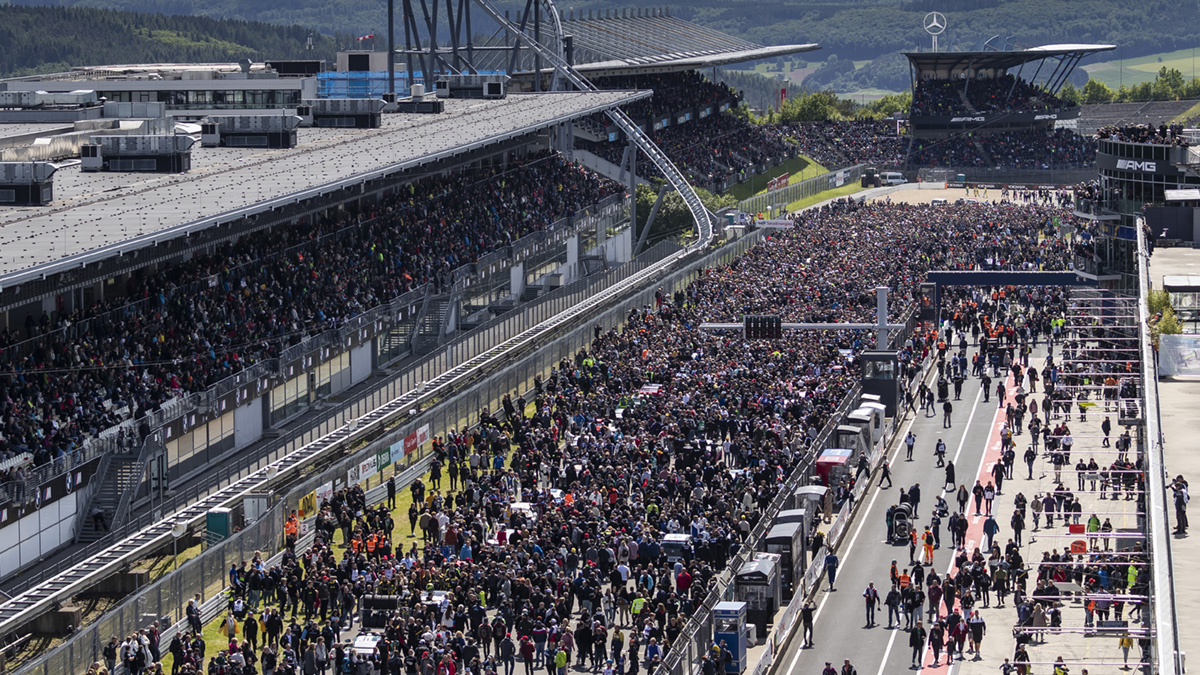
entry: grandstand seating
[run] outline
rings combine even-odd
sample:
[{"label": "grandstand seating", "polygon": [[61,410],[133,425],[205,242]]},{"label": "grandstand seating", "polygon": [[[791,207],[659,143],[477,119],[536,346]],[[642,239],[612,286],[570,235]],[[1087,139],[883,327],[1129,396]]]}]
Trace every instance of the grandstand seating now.
[{"label": "grandstand seating", "polygon": [[1040,169],[1072,167],[1077,168],[1095,166],[1095,143],[1093,139],[1075,134],[1067,129],[1050,131],[1038,130],[953,136],[945,139],[914,139],[909,161],[911,166],[932,167],[993,167],[1023,169]]},{"label": "grandstand seating", "polygon": [[[693,183],[712,190],[721,190],[731,183],[748,179],[762,164],[774,164],[797,153],[798,147],[779,129],[764,125],[756,125],[732,114],[716,114],[654,130],[654,119],[725,102],[736,105],[741,97],[726,85],[708,80],[695,71],[662,75],[601,79],[596,84],[602,88],[653,88],[655,94],[650,100],[636,102],[625,111],[630,117],[650,131],[654,140]],[[580,146],[613,163],[619,163],[624,149],[623,143],[580,141]],[[649,176],[658,175],[652,166],[644,170]]]},{"label": "grandstand seating", "polygon": [[976,78],[969,81],[964,90],[964,80],[923,80],[915,87],[912,109],[912,116],[930,116],[1053,109],[1063,107],[1058,98],[1033,84],[1009,74],[996,78]]},{"label": "grandstand seating", "polygon": [[830,122],[801,122],[781,125],[784,132],[798,144],[801,153],[810,157],[830,170],[859,163],[868,163],[880,166],[897,166],[903,164],[908,140],[897,133],[896,123],[891,121],[848,121]]},{"label": "grandstand seating", "polygon": [[1100,104],[1082,106],[1078,126],[1079,134],[1093,134],[1103,127],[1145,124],[1157,126],[1169,122],[1176,117],[1188,111],[1198,101],[1157,101],[1151,102]]},{"label": "grandstand seating", "polygon": [[553,155],[532,155],[508,168],[464,172],[419,180],[368,213],[255,233],[207,254],[128,279],[125,300],[53,317],[47,314],[0,334],[0,363],[9,373],[0,379],[0,461],[29,451],[38,466],[78,446],[82,439],[160,406],[181,393],[201,390],[312,334],[342,325],[354,316],[430,280],[436,283],[443,274],[620,190],[620,186]]}]

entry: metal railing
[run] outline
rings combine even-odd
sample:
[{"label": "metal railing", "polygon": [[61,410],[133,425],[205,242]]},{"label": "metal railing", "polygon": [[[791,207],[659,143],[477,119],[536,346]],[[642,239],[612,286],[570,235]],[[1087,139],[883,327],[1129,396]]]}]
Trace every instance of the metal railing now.
[{"label": "metal railing", "polygon": [[[813,466],[820,450],[828,446],[843,418],[858,405],[862,393],[861,386],[857,384],[849,390],[816,438],[805,447],[807,454],[788,476],[735,556],[718,578],[717,583],[700,607],[695,611],[663,660],[659,671],[668,675],[691,675],[710,646],[713,620],[712,611],[717,602],[732,599],[735,575],[740,568],[760,547],[760,543],[774,523],[774,519],[792,497],[796,489],[806,484],[813,474]],[[836,547],[848,522],[852,503],[848,500],[840,512],[826,540],[828,548]],[[892,334],[891,345],[895,349],[910,337],[915,326],[915,311],[910,308],[900,320],[907,327]],[[884,436],[878,447],[872,449],[871,460],[873,465],[878,453],[885,452],[888,437]],[[861,496],[869,481],[858,481],[856,499]],[[810,574],[817,574],[818,579],[821,567],[815,564],[806,571],[806,581]]]},{"label": "metal railing", "polygon": [[[131,439],[143,421],[153,430],[205,403],[261,378],[279,373],[280,364],[324,347],[343,344],[347,333],[377,322],[396,323],[396,313],[403,307],[424,297],[430,284],[425,284],[351,318],[340,325],[304,338],[299,343],[281,350],[277,356],[258,359],[240,371],[213,384],[204,391],[181,395],[163,402],[159,410],[151,411],[141,418],[130,418],[82,442],[80,447],[48,463],[27,469],[23,480],[9,482],[0,487],[0,504],[16,499],[32,499],[34,492],[30,487],[40,485],[104,453],[127,449],[134,443]],[[536,251],[560,243],[581,230],[596,227],[601,217],[626,200],[624,195],[613,195],[572,215],[554,222],[547,229],[529,234],[510,246],[490,254],[491,265],[532,249]],[[156,300],[143,299],[93,318],[18,343],[5,352],[9,355],[25,353],[58,338],[79,337],[95,326],[119,316],[142,313],[160,305]],[[339,229],[325,236],[284,250],[280,255],[295,255],[321,243],[344,236],[362,224]],[[261,262],[252,261],[210,278],[212,283],[237,280],[261,267]],[[453,273],[463,288],[468,288],[480,268],[479,262],[459,266]],[[207,279],[172,289],[171,295],[197,292],[211,281]],[[122,428],[129,434],[127,438],[118,438]],[[503,283],[508,284],[510,279],[504,274]]]},{"label": "metal railing", "polygon": [[[99,657],[102,646],[111,634],[120,636],[149,624],[150,617],[180,620],[188,599],[199,593],[203,602],[222,593],[230,563],[239,563],[257,552],[269,553],[282,547],[282,514],[299,507],[300,499],[354,467],[363,459],[398,441],[426,423],[436,434],[469,427],[481,408],[498,409],[504,394],[533,388],[535,376],[547,374],[562,358],[590,345],[595,324],[609,329],[623,323],[630,308],[651,304],[658,287],[669,293],[687,286],[704,267],[728,263],[758,242],[763,234],[756,231],[695,258],[659,281],[648,284],[604,310],[598,318],[579,321],[566,333],[468,388],[453,394],[423,413],[405,421],[352,456],[340,458],[319,474],[290,489],[268,516],[181,566],[179,571],[141,590],[94,624],[84,627],[59,647],[18,668],[15,672],[48,675],[82,672]],[[605,281],[585,279],[561,290],[569,292],[531,305],[527,310],[533,318],[548,312],[551,316],[613,284],[679,252],[681,248],[670,242],[661,242],[638,258],[637,265],[630,263],[607,274]],[[503,334],[504,322],[515,318],[507,316],[490,323],[483,332],[493,336],[485,339],[478,330],[452,344],[461,345],[431,354],[424,362],[457,363],[452,356],[475,340],[491,340]],[[416,374],[393,380],[391,391],[406,391],[431,372],[415,366]],[[420,467],[430,455],[422,450],[404,458],[404,468]],[[387,387],[359,410],[388,398]],[[262,467],[270,462],[261,458],[251,466]],[[136,522],[147,526],[148,513]]]},{"label": "metal railing", "polygon": [[1184,670],[1173,574],[1173,552],[1169,536],[1170,526],[1166,508],[1172,503],[1168,493],[1160,404],[1158,397],[1158,367],[1147,324],[1149,313],[1148,294],[1153,287],[1150,275],[1150,255],[1145,236],[1145,229],[1139,219],[1137,230],[1137,258],[1139,278],[1138,309],[1138,332],[1141,351],[1145,425],[1144,436],[1146,467],[1147,516],[1145,520],[1152,567],[1151,582],[1154,587],[1149,606],[1153,616],[1154,640],[1154,661],[1164,673],[1182,674]]},{"label": "metal railing", "polygon": [[782,208],[791,203],[814,196],[827,190],[861,180],[863,170],[867,164],[857,164],[840,170],[832,171],[779,188],[756,195],[740,202],[738,208],[744,213],[756,213],[765,212],[770,208]]}]

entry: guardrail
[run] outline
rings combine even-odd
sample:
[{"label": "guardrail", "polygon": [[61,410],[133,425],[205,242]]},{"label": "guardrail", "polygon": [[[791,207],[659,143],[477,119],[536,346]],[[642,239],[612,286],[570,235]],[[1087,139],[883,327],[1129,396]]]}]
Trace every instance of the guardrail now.
[{"label": "guardrail", "polygon": [[[569,334],[557,338],[552,347],[532,350],[488,379],[454,395],[416,418],[406,418],[400,426],[355,455],[341,458],[322,475],[308,478],[283,496],[285,508],[295,508],[299,494],[308,492],[330,476],[370,454],[377,445],[385,446],[393,440],[404,436],[407,429],[424,423],[428,416],[434,429],[466,426],[467,416],[484,406],[519,387],[532,385],[534,375],[557,365],[561,352],[576,350],[591,343],[593,320],[580,322]],[[181,618],[182,608],[193,593],[185,590],[181,576],[173,574],[138,593],[96,624],[84,628],[63,645],[18,670],[48,675],[73,671],[74,664],[90,665],[109,634],[121,635],[148,624],[147,615]],[[222,602],[220,591],[224,586],[228,562],[246,559],[248,554],[281,546],[282,530],[274,531],[274,538],[259,527],[282,528],[282,518],[276,524],[251,527],[182,566],[181,572],[191,572],[205,589],[205,598],[219,598],[204,604],[206,616],[214,616]],[[612,327],[624,321],[630,307],[639,307],[651,301],[655,288],[662,286],[669,291],[686,286],[704,267],[728,262],[761,240],[761,233],[753,233],[694,258],[665,278],[642,286],[641,290],[605,310],[597,323]],[[676,248],[668,242],[662,242],[643,255],[664,255],[653,250]],[[219,586],[203,583],[203,570],[209,570]],[[427,458],[422,458],[408,469],[420,471]],[[583,296],[596,295],[585,290]]]},{"label": "guardrail", "polygon": [[765,212],[770,208],[781,208],[793,202],[813,196],[827,190],[861,180],[863,170],[867,164],[858,164],[842,169],[832,171],[773,190],[762,193],[741,201],[738,206],[739,210],[746,213],[756,213]]},{"label": "guardrail", "polygon": [[1149,316],[1148,295],[1152,287],[1150,275],[1150,254],[1146,241],[1144,224],[1139,217],[1137,229],[1137,259],[1139,284],[1137,321],[1142,364],[1145,429],[1144,435],[1147,484],[1147,531],[1151,557],[1153,591],[1150,604],[1154,620],[1154,660],[1164,672],[1180,675],[1184,672],[1183,654],[1181,650],[1173,571],[1173,552],[1168,534],[1170,526],[1167,514],[1168,494],[1160,404],[1158,397],[1158,367],[1146,320]]}]

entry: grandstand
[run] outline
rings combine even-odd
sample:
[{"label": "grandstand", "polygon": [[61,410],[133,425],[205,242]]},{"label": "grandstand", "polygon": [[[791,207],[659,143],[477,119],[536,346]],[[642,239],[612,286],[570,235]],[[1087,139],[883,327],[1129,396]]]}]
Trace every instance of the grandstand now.
[{"label": "grandstand", "polygon": [[[188,171],[160,174],[84,171],[84,163],[70,160],[90,134],[105,129],[171,134],[163,119],[90,122],[95,115],[195,113],[168,102],[71,109],[63,122],[8,126],[0,144],[18,157],[58,158],[51,205],[0,208],[0,225],[8,254],[0,257],[0,317],[6,367],[44,370],[51,380],[12,378],[0,385],[9,403],[0,455],[0,574],[9,595],[37,598],[32,604],[9,603],[4,612],[4,644],[30,636],[14,630],[162,544],[155,517],[178,510],[368,410],[379,406],[385,391],[365,382],[374,371],[416,360],[415,369],[388,385],[396,394],[411,388],[416,409],[446,388],[412,388],[420,380],[457,381],[478,374],[473,366],[451,380],[436,376],[527,327],[532,316],[550,317],[548,311],[586,311],[634,281],[629,268],[586,283],[585,303],[573,290],[586,277],[632,259],[634,251],[625,187],[572,167],[553,152],[570,154],[571,123],[619,105],[636,106],[649,93],[610,86],[603,92],[514,93],[500,100],[448,99],[441,115],[384,115],[377,129],[300,128],[295,147],[276,150],[219,147],[190,149]],[[680,70],[783,52],[707,34],[705,49],[681,50],[677,47],[698,35],[684,23],[665,14],[625,23],[673,26],[673,40],[661,43],[659,58],[644,52],[624,65],[608,63],[608,73]],[[504,226],[469,229],[452,218],[484,218],[488,207],[460,197],[475,190],[524,206],[519,213],[491,209]],[[380,243],[398,248],[395,284],[386,269],[354,267],[355,256]],[[419,358],[481,323],[492,330],[445,353]],[[649,274],[655,262],[681,254],[678,245],[655,246],[639,264]],[[70,610],[51,615],[37,629],[54,633],[82,618]],[[12,401],[24,397],[40,402],[31,424],[18,424]],[[324,403],[365,391],[368,398],[321,412]],[[149,544],[113,550],[122,538],[141,534]],[[330,273],[318,283],[303,282],[303,266]],[[310,286],[299,303],[281,289],[300,283]],[[281,428],[305,418],[299,433],[277,441]],[[74,541],[97,542],[54,557],[55,550]],[[195,86],[183,81],[155,81],[166,90]],[[66,75],[55,80],[55,91],[73,86]],[[53,378],[65,368],[82,368],[76,376]],[[512,312],[525,300],[537,298],[529,311]],[[268,302],[284,315],[273,317],[264,311]],[[599,57],[604,44],[582,47]],[[288,91],[301,91],[310,85],[289,83]],[[115,363],[121,376],[104,375]]]},{"label": "grandstand", "polygon": [[1083,104],[1078,121],[1077,133],[1084,135],[1092,135],[1105,126],[1130,126],[1140,124],[1155,126],[1169,123],[1175,118],[1191,109],[1198,101],[1157,101],[1134,103]]},{"label": "grandstand", "polygon": [[[0,652],[23,653],[19,672],[80,673],[103,658],[110,634],[120,655],[139,653],[143,630],[151,661],[169,649],[174,666],[234,674],[260,650],[225,642],[267,602],[282,607],[262,620],[281,674],[321,667],[313,642],[319,631],[339,672],[373,669],[360,658],[412,647],[411,668],[435,673],[438,664],[417,652],[442,648],[445,670],[495,675],[486,640],[502,654],[504,634],[543,636],[576,619],[579,663],[604,661],[613,612],[647,603],[628,644],[655,675],[685,675],[711,663],[714,598],[731,597],[733,573],[760,550],[774,517],[800,486],[817,489],[812,459],[822,448],[854,444],[870,473],[902,415],[900,383],[930,372],[939,331],[919,322],[925,274],[939,266],[987,280],[1013,273],[1079,282],[1068,268],[1091,254],[1092,225],[1076,221],[1061,194],[1033,203],[909,205],[843,199],[792,219],[782,232],[731,227],[728,241],[713,236],[710,217],[673,165],[714,188],[758,172],[801,148],[781,129],[760,129],[726,113],[738,95],[692,70],[763,51],[655,12],[563,21],[607,90],[511,94],[500,101],[445,99],[446,112],[429,116],[383,114],[377,129],[300,128],[295,149],[197,148],[186,173],[89,173],[71,160],[59,168],[52,206],[0,210],[10,262],[1,261],[3,442],[0,572],[41,564],[6,585],[0,609]],[[630,198],[638,150],[681,193],[701,235],[687,244],[665,241],[645,251],[634,241]],[[698,332],[706,320],[733,321],[746,312],[778,312],[790,321],[900,322],[887,345],[856,329],[788,337],[788,347]],[[874,152],[884,164],[897,155],[892,133],[878,126],[823,128],[801,142],[844,145],[832,162]],[[827,513],[839,505],[834,527],[812,534],[814,561],[838,546],[871,479],[829,479]],[[515,57],[517,85],[536,91],[579,80],[547,49]],[[1056,290],[1024,297],[1023,337],[1069,307]],[[102,617],[86,616],[71,601],[84,591],[129,597]],[[1004,310],[963,293],[943,307],[1007,323]],[[431,38],[427,48],[405,47],[406,58],[459,59],[468,49]],[[172,574],[153,581],[135,563],[173,558]],[[339,639],[367,628],[389,639],[355,649]],[[86,533],[99,542],[51,558],[46,551]],[[999,147],[1035,144],[1012,129],[994,135]],[[887,285],[902,300],[882,307],[868,289]],[[859,397],[867,383],[890,395],[888,407]],[[198,657],[190,635],[223,630]],[[862,402],[872,423],[843,429]],[[970,453],[990,446],[990,429],[972,439]],[[811,574],[795,575],[790,590],[812,589]],[[203,550],[180,566],[176,545]],[[39,655],[33,637],[64,641]],[[588,153],[600,176],[571,161]],[[884,367],[861,382],[869,356]],[[376,114],[384,101],[346,104]],[[668,552],[667,533],[692,539]],[[1139,406],[1123,384],[1120,405]]]},{"label": "grandstand", "polygon": [[1055,96],[1081,59],[1092,54],[1115,49],[1114,45],[1047,45],[1022,50],[953,52],[905,52],[913,79],[913,102],[909,117],[914,136],[942,137],[961,131],[1023,131],[1054,126],[1056,122],[1074,119],[1079,116],[1079,108],[1065,106]]}]

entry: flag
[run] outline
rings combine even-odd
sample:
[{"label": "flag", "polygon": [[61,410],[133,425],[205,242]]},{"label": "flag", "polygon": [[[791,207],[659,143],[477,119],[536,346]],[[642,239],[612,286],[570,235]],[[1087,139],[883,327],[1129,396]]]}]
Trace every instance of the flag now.
[{"label": "flag", "polygon": [[374,38],[374,34],[369,34],[356,38],[356,41],[361,41]]}]

